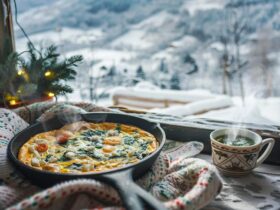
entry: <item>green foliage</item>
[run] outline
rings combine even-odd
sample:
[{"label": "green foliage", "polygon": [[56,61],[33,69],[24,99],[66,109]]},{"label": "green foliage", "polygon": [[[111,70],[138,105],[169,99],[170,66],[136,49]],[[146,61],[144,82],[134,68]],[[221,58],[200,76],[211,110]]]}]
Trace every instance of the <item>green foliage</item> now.
[{"label": "green foliage", "polygon": [[144,80],[146,79],[146,76],[144,71],[141,65],[137,68],[136,73],[136,77],[141,79]]},{"label": "green foliage", "polygon": [[188,63],[192,66],[190,70],[187,72],[185,73],[189,75],[195,73],[199,70],[196,62],[194,58],[189,54],[188,54],[183,58],[183,61],[184,63]]},{"label": "green foliage", "polygon": [[180,79],[178,74],[176,73],[175,72],[172,76],[170,81],[171,89],[178,90],[180,90],[181,89],[180,84]]},{"label": "green foliage", "polygon": [[116,74],[116,66],[114,65],[112,66],[110,67],[112,68],[110,68],[108,73],[107,76],[114,77]]},{"label": "green foliage", "polygon": [[[21,60],[21,67],[26,71],[29,76],[29,83],[36,84],[37,86],[37,93],[42,96],[47,91],[53,92],[56,95],[62,95],[67,93],[71,93],[73,91],[71,87],[63,83],[63,81],[74,80],[76,75],[75,67],[83,60],[82,56],[73,56],[64,60],[59,59],[60,55],[57,52],[57,47],[53,45],[45,49],[41,49],[38,51],[33,48],[31,44],[28,44],[28,60]],[[44,74],[49,71],[51,75],[47,77]]]},{"label": "green foliage", "polygon": [[9,94],[13,94],[14,90],[15,91],[18,81],[19,83],[21,79],[17,77],[17,71],[16,66],[18,65],[19,61],[19,56],[17,53],[13,52],[7,58],[5,63],[1,64],[0,65],[0,93],[3,98],[4,93]]},{"label": "green foliage", "polygon": [[82,56],[73,56],[69,58],[62,59],[57,51],[57,46],[52,45],[45,49],[36,50],[29,42],[28,47],[27,54],[24,58],[17,53],[14,52],[9,55],[4,63],[0,64],[0,98],[8,100],[7,97],[14,98],[28,99],[45,96],[50,92],[56,95],[61,95],[72,92],[73,90],[70,86],[65,84],[68,80],[74,80],[76,75],[76,68],[83,59]]},{"label": "green foliage", "polygon": [[163,58],[160,63],[160,67],[159,68],[160,72],[164,73],[165,74],[169,73],[168,72],[168,69],[166,64],[165,63]]}]

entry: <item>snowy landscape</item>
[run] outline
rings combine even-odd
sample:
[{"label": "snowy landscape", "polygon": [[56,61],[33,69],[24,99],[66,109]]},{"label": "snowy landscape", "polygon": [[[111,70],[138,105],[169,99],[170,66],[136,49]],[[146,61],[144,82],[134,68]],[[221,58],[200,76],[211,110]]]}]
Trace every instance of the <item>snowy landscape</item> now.
[{"label": "snowy landscape", "polygon": [[[112,105],[113,94],[120,93],[130,96],[143,96],[152,98],[181,100],[189,103],[167,107],[154,107],[149,111],[160,113],[192,117],[204,117],[214,119],[255,122],[265,124],[280,124],[280,88],[278,84],[280,80],[279,62],[280,36],[280,0],[178,0],[174,1],[162,0],[49,0],[19,0],[18,5],[18,20],[36,46],[47,46],[51,44],[57,45],[62,56],[83,55],[84,61],[78,70],[77,79],[70,84],[75,89],[73,93],[59,98],[59,100],[89,101],[104,105]],[[17,25],[15,25],[16,41],[16,47],[18,52],[25,51],[27,41]],[[211,112],[202,113],[207,110]]]}]

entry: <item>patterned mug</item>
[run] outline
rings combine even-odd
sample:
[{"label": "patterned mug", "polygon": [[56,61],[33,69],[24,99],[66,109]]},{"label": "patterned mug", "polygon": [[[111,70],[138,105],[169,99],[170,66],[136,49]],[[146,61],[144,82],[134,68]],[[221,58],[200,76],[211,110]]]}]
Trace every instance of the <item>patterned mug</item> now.
[{"label": "patterned mug", "polygon": [[[275,142],[273,138],[269,138],[262,140],[261,136],[254,132],[250,131],[246,129],[239,129],[235,130],[227,128],[228,129],[220,129],[213,131],[210,135],[212,151],[212,159],[213,163],[218,169],[222,174],[230,176],[240,176],[245,175],[251,172],[255,168],[259,166],[268,156],[271,152]],[[222,143],[216,139],[223,137],[233,133],[235,132],[236,136],[241,136],[249,139],[254,143],[249,146],[235,146]],[[265,151],[264,151],[259,158],[259,154],[265,144],[269,144],[268,145]]]}]

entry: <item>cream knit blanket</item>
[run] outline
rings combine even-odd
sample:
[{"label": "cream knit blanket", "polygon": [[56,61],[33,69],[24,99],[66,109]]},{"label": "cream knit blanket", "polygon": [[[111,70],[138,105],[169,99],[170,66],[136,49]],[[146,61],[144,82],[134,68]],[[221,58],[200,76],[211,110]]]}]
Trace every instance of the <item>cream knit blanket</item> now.
[{"label": "cream knit blanket", "polygon": [[[31,184],[7,159],[7,145],[14,135],[25,128],[37,119],[43,120],[52,116],[57,113],[81,113],[91,111],[108,111],[107,109],[84,103],[79,104],[61,103],[58,104],[50,103],[30,105],[28,109],[22,108],[12,111],[4,109],[0,109],[0,209],[72,209],[116,209],[121,207],[122,203],[118,194],[112,187],[94,180],[86,179],[80,179],[61,183],[47,189],[42,189]],[[212,165],[203,160],[192,158],[186,158],[192,155],[194,148],[201,145],[194,142],[190,142],[182,148],[185,155],[179,157],[175,155],[180,149],[174,153],[165,154],[160,156],[149,172],[136,182],[158,199],[161,200],[168,209],[183,209],[188,210],[201,208],[206,205],[217,195],[221,188],[221,182]]]}]

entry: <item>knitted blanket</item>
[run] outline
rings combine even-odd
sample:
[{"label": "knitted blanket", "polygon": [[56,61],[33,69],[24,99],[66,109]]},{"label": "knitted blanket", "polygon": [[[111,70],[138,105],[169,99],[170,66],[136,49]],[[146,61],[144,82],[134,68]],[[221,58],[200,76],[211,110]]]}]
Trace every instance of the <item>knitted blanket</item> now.
[{"label": "knitted blanket", "polygon": [[[116,190],[107,185],[92,179],[80,179],[64,182],[47,189],[43,189],[33,185],[11,164],[7,158],[7,145],[14,135],[25,128],[36,120],[44,120],[58,113],[63,113],[67,114],[104,111],[110,111],[110,110],[90,104],[81,103],[77,104],[65,103],[45,103],[31,105],[26,108],[20,108],[13,111],[0,108],[0,209],[16,210],[21,209],[69,209],[73,210],[78,209],[117,209],[121,208],[122,204],[121,200]],[[160,155],[156,162],[148,172],[140,179],[135,182],[158,199],[161,200],[168,209],[176,210],[183,209],[188,210],[201,208],[208,204],[220,191],[222,184],[213,166],[207,162],[202,160],[189,157],[197,153],[195,149],[200,150],[200,143],[190,142],[173,152],[167,153]]]}]

